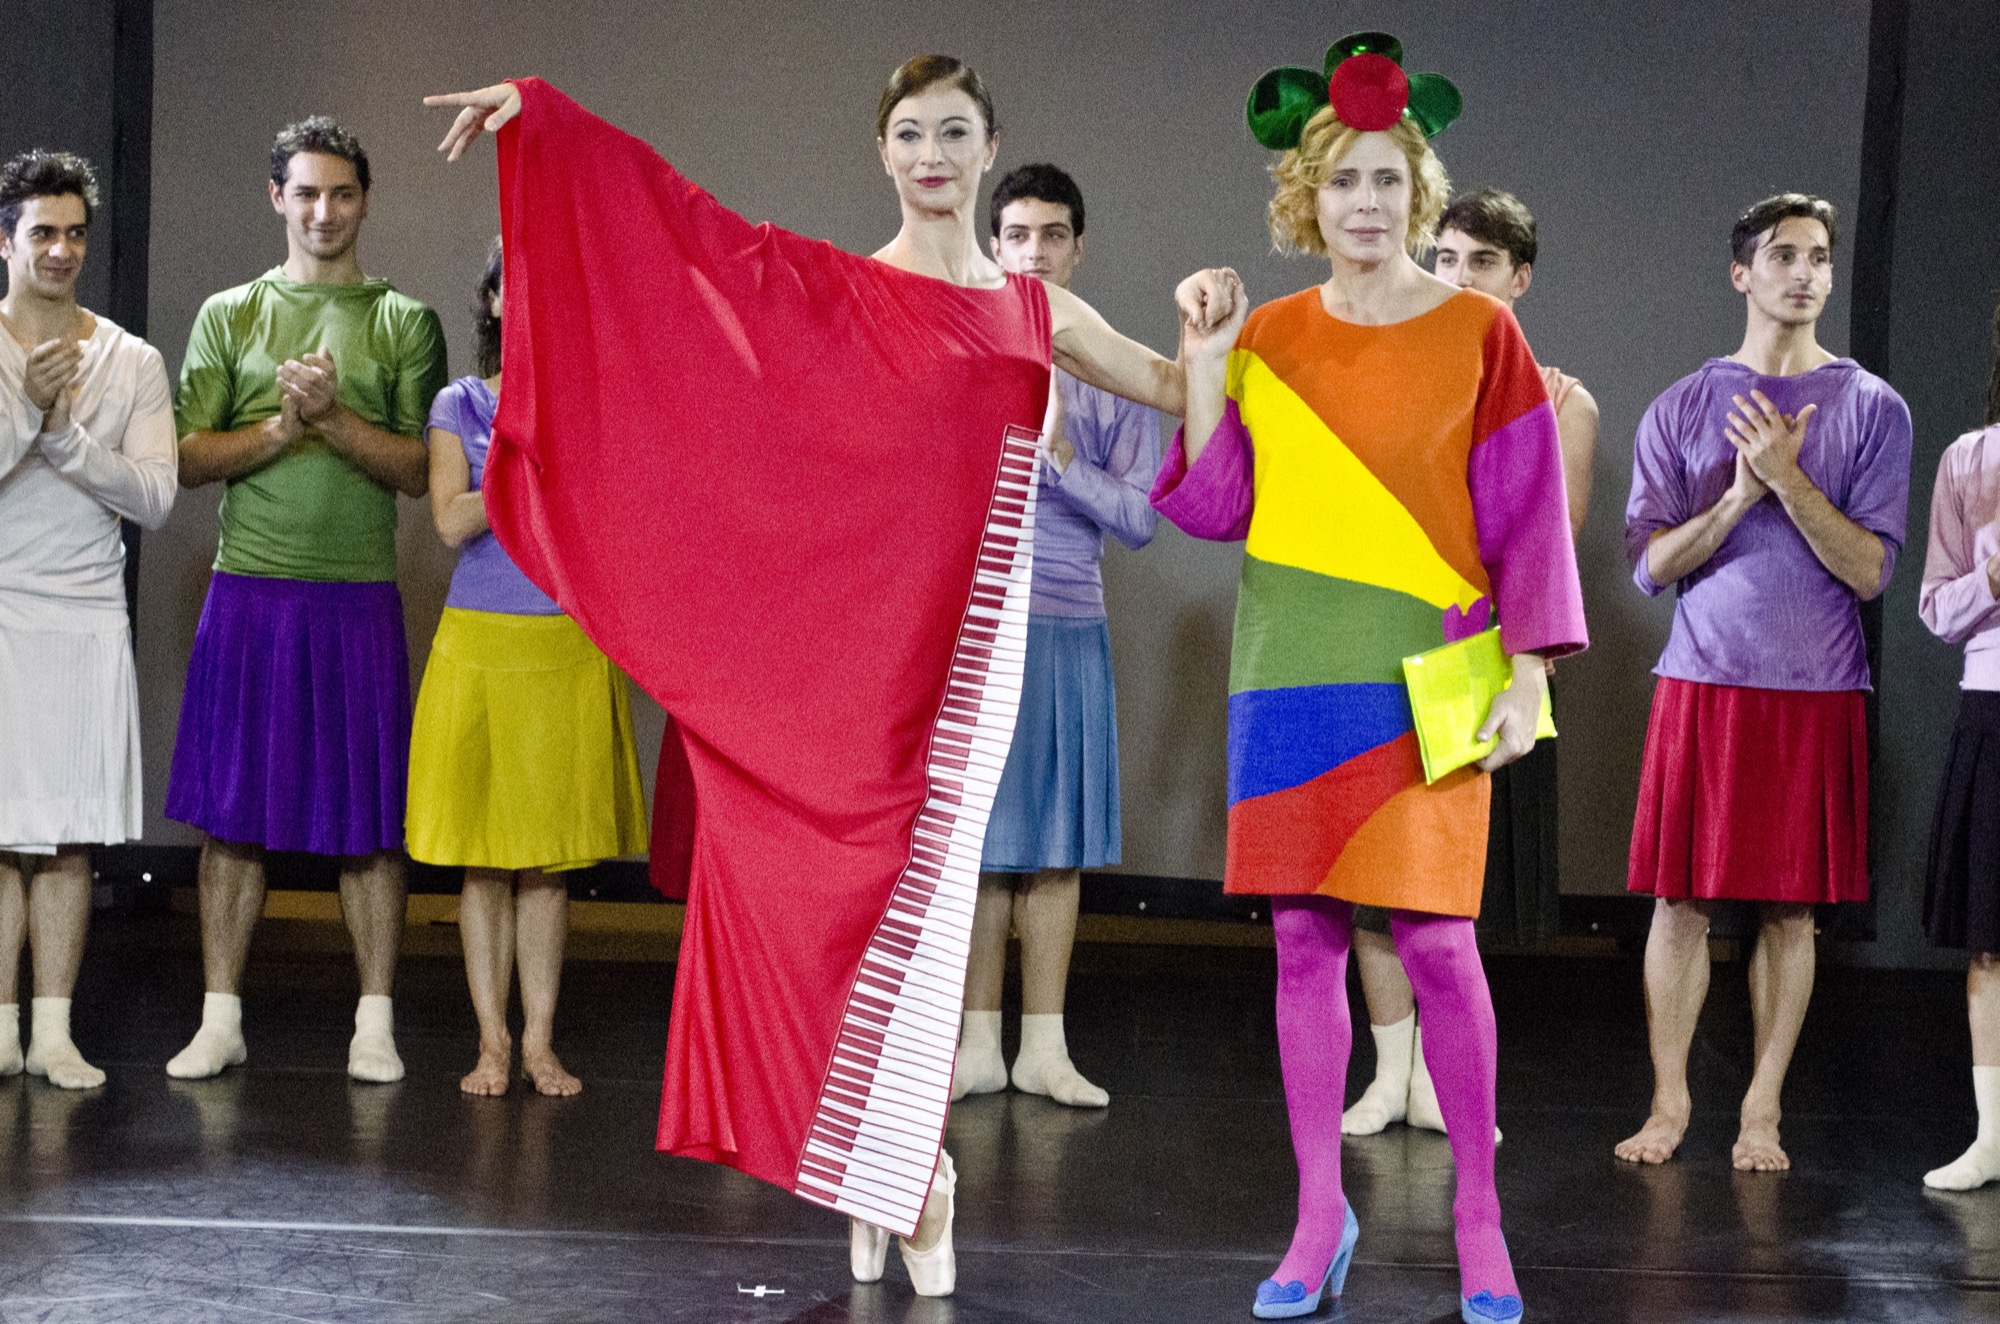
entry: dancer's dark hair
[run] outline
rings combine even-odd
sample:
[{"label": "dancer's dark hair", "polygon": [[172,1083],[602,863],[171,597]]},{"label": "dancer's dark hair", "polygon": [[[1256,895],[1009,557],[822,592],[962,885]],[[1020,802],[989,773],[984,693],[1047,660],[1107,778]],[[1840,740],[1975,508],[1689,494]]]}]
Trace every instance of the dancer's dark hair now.
[{"label": "dancer's dark hair", "polygon": [[878,107],[877,140],[886,138],[890,115],[896,104],[939,83],[958,88],[971,97],[980,109],[988,138],[996,137],[999,129],[992,98],[976,71],[955,57],[933,54],[913,57],[894,71],[883,93]]},{"label": "dancer's dark hair", "polygon": [[477,370],[481,377],[490,378],[501,373],[501,316],[493,310],[493,296],[502,290],[502,242],[497,235],[489,247],[484,270],[477,287],[473,309],[476,343]]},{"label": "dancer's dark hair", "polygon": [[291,157],[301,153],[312,153],[338,157],[351,163],[364,194],[370,187],[370,171],[368,158],[357,137],[328,116],[316,115],[285,126],[275,137],[271,151],[271,180],[282,189],[286,185]]},{"label": "dancer's dark hair", "polygon": [[1785,219],[1799,217],[1820,221],[1826,230],[1829,250],[1834,246],[1836,239],[1836,212],[1833,204],[1821,198],[1800,193],[1781,193],[1758,202],[1742,213],[1733,226],[1730,243],[1734,262],[1747,267],[1752,264],[1759,245],[1759,239]]},{"label": "dancer's dark hair", "polygon": [[65,152],[33,149],[16,155],[0,167],[0,232],[12,236],[26,202],[33,198],[73,195],[82,201],[87,226],[100,199],[96,173],[84,157]]},{"label": "dancer's dark hair", "polygon": [[994,237],[1000,236],[1003,210],[1012,202],[1028,199],[1064,206],[1070,211],[1072,235],[1080,238],[1084,232],[1085,220],[1084,202],[1080,190],[1071,176],[1058,167],[1047,163],[1033,163],[1013,169],[996,184],[991,200],[991,226]]},{"label": "dancer's dark hair", "polygon": [[1438,231],[1457,230],[1482,243],[1493,245],[1508,253],[1514,266],[1533,265],[1538,253],[1537,228],[1534,216],[1517,197],[1501,189],[1486,187],[1460,197],[1449,204],[1438,219]]}]

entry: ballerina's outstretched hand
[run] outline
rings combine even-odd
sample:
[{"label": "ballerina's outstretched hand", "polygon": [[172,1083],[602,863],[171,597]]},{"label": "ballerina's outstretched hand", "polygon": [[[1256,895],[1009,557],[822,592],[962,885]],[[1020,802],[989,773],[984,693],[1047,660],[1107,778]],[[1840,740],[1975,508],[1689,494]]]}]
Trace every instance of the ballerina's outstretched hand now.
[{"label": "ballerina's outstretched hand", "polygon": [[426,106],[458,106],[462,108],[437,149],[447,155],[448,161],[456,161],[471,147],[482,131],[497,131],[520,112],[521,104],[520,91],[510,82],[503,82],[473,91],[426,96],[423,100]]}]

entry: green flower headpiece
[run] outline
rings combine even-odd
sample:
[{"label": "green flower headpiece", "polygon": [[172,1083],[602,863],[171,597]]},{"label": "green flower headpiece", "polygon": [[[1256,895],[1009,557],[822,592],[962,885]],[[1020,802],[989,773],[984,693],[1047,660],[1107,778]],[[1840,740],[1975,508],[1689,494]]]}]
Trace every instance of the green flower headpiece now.
[{"label": "green flower headpiece", "polygon": [[1428,137],[1434,137],[1456,119],[1462,108],[1462,96],[1449,80],[1435,73],[1406,74],[1401,66],[1403,52],[1399,40],[1386,33],[1370,32],[1349,35],[1328,48],[1322,73],[1296,67],[1273,68],[1255,83],[1248,98],[1247,115],[1252,134],[1265,147],[1282,152],[1298,146],[1304,126],[1319,109],[1332,104],[1344,125],[1363,131],[1386,130],[1407,114]]}]

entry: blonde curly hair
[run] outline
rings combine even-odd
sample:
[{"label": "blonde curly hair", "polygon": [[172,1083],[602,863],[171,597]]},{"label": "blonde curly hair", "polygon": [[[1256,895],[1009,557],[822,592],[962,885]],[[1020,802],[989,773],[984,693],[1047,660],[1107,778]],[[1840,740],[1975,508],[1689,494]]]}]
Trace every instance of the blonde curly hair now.
[{"label": "blonde curly hair", "polygon": [[[1318,224],[1317,193],[1363,132],[1342,123],[1332,106],[1321,108],[1304,126],[1298,147],[1286,151],[1270,169],[1278,188],[1268,207],[1268,222],[1276,250],[1324,256],[1327,247]],[[1407,250],[1412,256],[1434,246],[1438,221],[1450,198],[1450,183],[1444,168],[1419,126],[1406,115],[1387,131],[1411,167],[1412,194]]]}]

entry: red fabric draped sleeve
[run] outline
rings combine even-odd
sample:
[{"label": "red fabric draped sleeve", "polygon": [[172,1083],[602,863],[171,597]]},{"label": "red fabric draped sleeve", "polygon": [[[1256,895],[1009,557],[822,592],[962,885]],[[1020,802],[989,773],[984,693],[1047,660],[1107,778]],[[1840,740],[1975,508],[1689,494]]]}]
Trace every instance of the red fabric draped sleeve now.
[{"label": "red fabric draped sleeve", "polygon": [[[937,782],[935,739],[996,509],[996,481],[1012,466],[1004,433],[1038,428],[1049,388],[1050,334],[1046,295],[1032,279],[981,291],[913,275],[732,213],[653,152],[537,79],[521,80],[522,113],[499,134],[500,196],[505,255],[504,384],[483,488],[492,528],[514,560],[674,717],[687,753],[696,805],[689,907],[674,997],[658,1142],[661,1149],[715,1161],[890,1225],[913,1226],[929,1171],[884,1175],[878,1208],[840,1186],[842,1164],[807,1157],[813,1135],[841,1127],[836,1045],[852,1032],[866,959],[913,868],[913,828]],[[922,1133],[950,1078],[947,1044],[942,1088],[922,1079]]]}]

